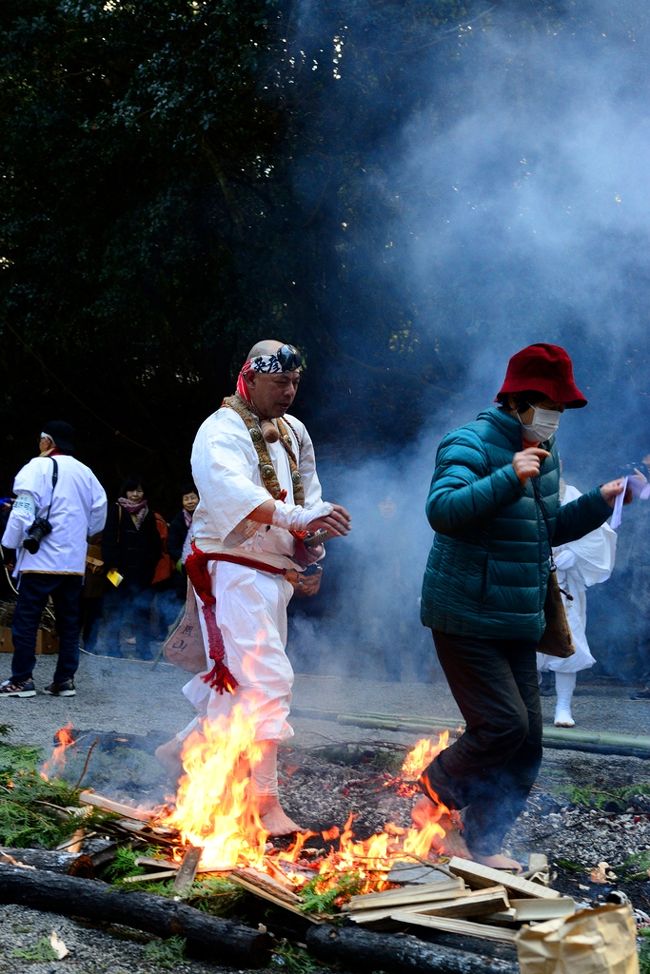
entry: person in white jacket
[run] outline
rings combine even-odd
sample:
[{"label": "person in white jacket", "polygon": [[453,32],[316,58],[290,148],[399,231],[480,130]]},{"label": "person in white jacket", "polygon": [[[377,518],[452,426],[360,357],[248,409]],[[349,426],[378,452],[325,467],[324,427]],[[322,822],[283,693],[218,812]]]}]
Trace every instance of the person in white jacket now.
[{"label": "person in white jacket", "polygon": [[80,600],[85,568],[88,537],[100,533],[104,527],[107,501],[105,491],[91,470],[72,456],[74,431],[68,422],[56,420],[45,424],[39,439],[39,455],[27,463],[16,476],[13,488],[16,497],[2,539],[2,547],[16,550],[14,575],[18,575],[18,595],[12,626],[13,650],[11,677],[0,683],[0,697],[32,697],[36,695],[33,675],[36,659],[35,648],[42,612],[50,596],[52,600],[59,643],[59,653],[52,683],[44,689],[46,693],[57,696],[73,696],[75,692],[74,678],[79,662]]},{"label": "person in white jacket", "polygon": [[[574,727],[575,723],[572,712],[572,698],[576,683],[577,672],[590,667],[595,663],[588,644],[586,634],[587,604],[586,589],[591,586],[606,581],[610,576],[614,566],[617,536],[615,531],[606,523],[579,539],[553,549],[554,559],[557,566],[557,579],[561,590],[568,593],[573,599],[563,598],[565,608],[575,647],[575,653],[566,659],[537,653],[537,668],[540,675],[548,671],[554,672],[556,697],[554,724],[559,727]],[[560,504],[566,504],[581,496],[581,492],[575,487],[560,481]]]}]

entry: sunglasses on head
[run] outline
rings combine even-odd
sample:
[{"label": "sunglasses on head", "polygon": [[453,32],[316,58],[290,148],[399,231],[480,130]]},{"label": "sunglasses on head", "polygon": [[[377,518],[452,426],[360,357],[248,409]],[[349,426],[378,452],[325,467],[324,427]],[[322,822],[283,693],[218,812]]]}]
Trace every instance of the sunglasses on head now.
[{"label": "sunglasses on head", "polygon": [[299,370],[303,365],[303,359],[301,354],[294,346],[287,344],[283,344],[277,351],[275,355],[284,372]]}]

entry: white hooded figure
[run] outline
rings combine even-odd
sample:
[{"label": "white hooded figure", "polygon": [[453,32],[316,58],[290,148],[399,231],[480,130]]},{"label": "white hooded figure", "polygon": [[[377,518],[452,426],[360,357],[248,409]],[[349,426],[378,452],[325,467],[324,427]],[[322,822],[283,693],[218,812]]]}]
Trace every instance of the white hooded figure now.
[{"label": "white hooded figure", "polygon": [[[575,653],[567,659],[537,653],[537,668],[540,673],[549,670],[554,672],[557,698],[554,719],[555,726],[564,727],[576,726],[571,711],[572,696],[575,688],[577,672],[590,667],[595,663],[586,638],[586,589],[592,585],[604,582],[609,578],[614,566],[617,537],[616,533],[607,523],[579,539],[553,549],[554,558],[557,566],[557,578],[560,588],[572,596],[572,600],[564,599],[565,608],[575,647]],[[561,481],[560,488],[561,505],[566,504],[581,496],[581,492],[576,488]]]}]

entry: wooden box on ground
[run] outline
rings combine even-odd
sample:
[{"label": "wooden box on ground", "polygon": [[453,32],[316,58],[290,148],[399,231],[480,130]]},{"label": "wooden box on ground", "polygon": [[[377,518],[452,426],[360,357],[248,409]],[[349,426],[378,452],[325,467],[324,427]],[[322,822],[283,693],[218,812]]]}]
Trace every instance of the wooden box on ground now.
[{"label": "wooden box on ground", "polygon": [[[37,638],[35,651],[37,655],[57,654],[58,650],[58,639],[54,633],[44,629],[38,629]],[[5,653],[13,653],[14,649],[12,640],[11,629],[5,626],[0,626],[0,652]]]}]

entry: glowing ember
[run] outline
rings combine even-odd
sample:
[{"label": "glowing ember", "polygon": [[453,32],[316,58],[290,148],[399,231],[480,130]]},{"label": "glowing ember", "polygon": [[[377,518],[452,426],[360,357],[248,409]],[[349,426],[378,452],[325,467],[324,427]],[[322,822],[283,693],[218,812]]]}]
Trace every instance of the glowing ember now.
[{"label": "glowing ember", "polygon": [[76,742],[71,733],[73,725],[69,723],[55,732],[55,738],[58,742],[53,751],[49,760],[44,763],[39,772],[41,777],[47,781],[53,776],[61,772],[65,765],[66,759],[65,753],[68,747]]}]

